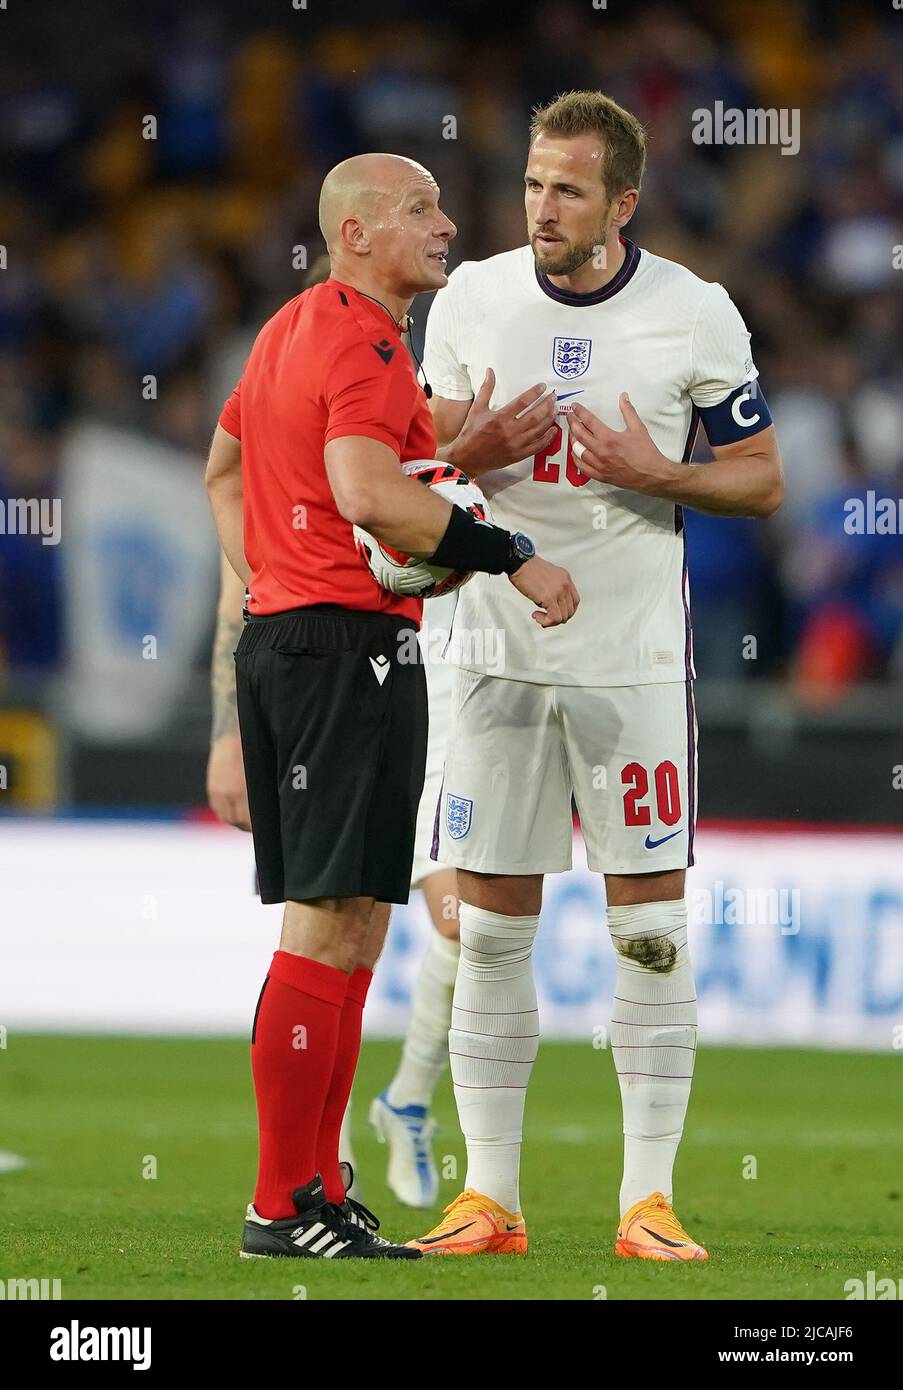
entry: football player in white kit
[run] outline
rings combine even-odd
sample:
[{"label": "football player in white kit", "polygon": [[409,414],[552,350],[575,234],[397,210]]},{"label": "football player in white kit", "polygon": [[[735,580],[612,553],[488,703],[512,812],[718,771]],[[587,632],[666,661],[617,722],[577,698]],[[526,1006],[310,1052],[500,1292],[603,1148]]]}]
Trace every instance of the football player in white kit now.
[{"label": "football player in white kit", "polygon": [[[659,1260],[702,1260],[708,1252],[681,1227],[672,1207],[672,1169],[687,1110],[696,1044],[696,999],[687,945],[686,868],[692,864],[696,801],[696,736],[691,633],[682,507],[723,515],[768,516],[783,499],[782,465],[741,316],[723,288],[639,247],[621,234],[636,208],[645,160],[645,132],[635,117],[598,91],[566,94],[534,114],[525,183],[529,245],[456,268],[429,312],[424,362],[442,456],[476,478],[490,502],[494,519],[565,562],[584,601],[569,624],[543,631],[531,619],[531,606],[502,579],[478,574],[460,591],[450,650],[458,668],[438,825],[438,857],[457,867],[461,949],[449,1043],[457,1108],[469,1155],[465,1188],[433,1231],[411,1243],[436,1254],[526,1253],[527,1236],[518,1193],[524,1100],[540,1034],[530,956],[540,917],[543,875],[571,868],[571,796],[577,804],[590,869],[605,874],[608,925],[618,961],[609,1039],[622,1098],[624,1147],[617,1254]],[[491,407],[531,388],[536,424],[548,428],[547,444],[526,458],[515,433],[524,413]],[[688,464],[700,418],[716,460],[701,467]],[[504,669],[490,670],[484,653],[492,633],[504,638]]]}]

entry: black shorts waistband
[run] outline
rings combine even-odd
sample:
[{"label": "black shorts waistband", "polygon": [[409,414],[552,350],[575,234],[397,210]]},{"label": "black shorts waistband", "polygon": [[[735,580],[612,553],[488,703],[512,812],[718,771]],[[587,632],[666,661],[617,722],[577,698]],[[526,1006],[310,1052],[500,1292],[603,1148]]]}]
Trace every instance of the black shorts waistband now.
[{"label": "black shorts waistband", "polygon": [[243,611],[244,621],[248,623],[273,623],[287,619],[322,616],[338,618],[351,622],[358,621],[369,623],[390,621],[399,625],[411,625],[417,621],[401,614],[352,609],[336,604],[324,603],[301,607],[269,614],[254,614],[245,607]]}]

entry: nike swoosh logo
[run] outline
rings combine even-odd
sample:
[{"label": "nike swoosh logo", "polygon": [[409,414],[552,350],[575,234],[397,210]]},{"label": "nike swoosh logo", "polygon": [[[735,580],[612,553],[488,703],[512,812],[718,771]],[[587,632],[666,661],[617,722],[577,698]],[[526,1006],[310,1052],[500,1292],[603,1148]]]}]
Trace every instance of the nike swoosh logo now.
[{"label": "nike swoosh logo", "polygon": [[658,1241],[667,1246],[674,1248],[682,1248],[686,1246],[688,1242],[671,1240],[643,1225],[641,1229]]},{"label": "nike swoosh logo", "polygon": [[657,840],[652,841],[649,835],[646,836],[644,843],[646,849],[653,849],[663,844],[683,832],[682,828],[669,834]]},{"label": "nike swoosh logo", "polygon": [[516,1223],[513,1225],[506,1223],[506,1231],[511,1232],[519,1229],[520,1223]]},{"label": "nike swoosh logo", "polygon": [[576,395],[584,393],[582,389],[566,393],[556,393],[556,400],[564,400]]},{"label": "nike swoosh logo", "polygon": [[421,1245],[426,1244],[435,1243],[439,1241],[448,1239],[452,1236],[456,1235],[468,1229],[476,1223],[470,1222],[454,1230],[432,1237],[421,1238],[417,1243]]}]

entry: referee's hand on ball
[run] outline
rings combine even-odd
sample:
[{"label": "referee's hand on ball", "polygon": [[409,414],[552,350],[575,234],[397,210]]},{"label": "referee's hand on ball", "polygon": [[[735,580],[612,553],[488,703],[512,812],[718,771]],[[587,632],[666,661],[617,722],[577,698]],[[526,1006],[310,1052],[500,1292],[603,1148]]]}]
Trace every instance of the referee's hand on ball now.
[{"label": "referee's hand on ball", "polygon": [[542,627],[549,628],[566,623],[574,614],[580,602],[580,597],[568,571],[535,555],[523,563],[509,578],[515,588],[539,606],[530,616]]},{"label": "referee's hand on ball", "polygon": [[556,397],[554,391],[547,395],[543,383],[530,388],[496,410],[489,405],[496,384],[494,371],[490,368],[471,406],[464,425],[455,442],[454,463],[466,472],[471,468],[500,468],[527,458],[550,446],[555,436]]},{"label": "referee's hand on ball", "polygon": [[240,738],[239,734],[224,734],[212,742],[207,767],[207,793],[209,806],[221,820],[244,831],[251,831],[250,816]]},{"label": "referee's hand on ball", "polygon": [[664,456],[656,446],[647,428],[630,401],[625,391],[619,396],[619,406],[626,425],[623,431],[612,430],[583,405],[575,404],[569,416],[571,446],[578,470],[592,479],[654,496],[661,495],[668,483],[675,481],[675,471],[679,466]]}]

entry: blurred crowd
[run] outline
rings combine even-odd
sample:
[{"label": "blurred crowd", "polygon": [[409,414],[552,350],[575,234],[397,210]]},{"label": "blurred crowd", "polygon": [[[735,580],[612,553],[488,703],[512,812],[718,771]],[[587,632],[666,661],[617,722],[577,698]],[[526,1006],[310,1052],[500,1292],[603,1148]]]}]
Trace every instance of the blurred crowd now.
[{"label": "blurred crowd", "polygon": [[[852,535],[845,527],[847,499],[903,492],[903,16],[892,7],[776,0],[596,7],[587,0],[541,0],[508,10],[474,3],[290,7],[287,3],[106,6],[90,0],[42,34],[35,2],[30,23],[0,51],[0,223],[6,260],[0,275],[0,498],[57,496],[62,443],[76,424],[96,420],[173,445],[200,476],[209,435],[261,321],[301,288],[305,269],[322,251],[315,217],[319,182],[332,163],[366,149],[412,154],[434,171],[459,231],[452,261],[491,254],[524,241],[522,178],[528,111],[563,89],[599,86],[638,114],[649,131],[649,163],[640,209],[628,233],[643,245],[727,286],[752,331],[755,357],[779,434],[788,478],[786,506],[770,524],[690,516],[687,530],[699,671],[703,677],[785,676],[802,688],[841,691],[849,682],[903,673],[903,535]],[[59,549],[29,536],[0,536],[0,670],[51,671],[65,664]],[[730,108],[774,107],[800,110],[800,151],[693,143],[693,112],[720,101]]]}]

